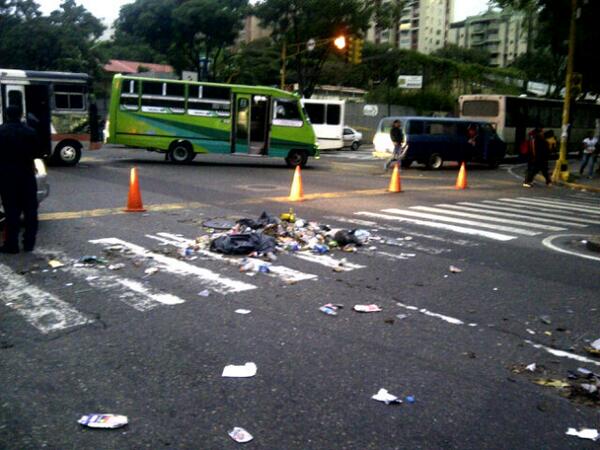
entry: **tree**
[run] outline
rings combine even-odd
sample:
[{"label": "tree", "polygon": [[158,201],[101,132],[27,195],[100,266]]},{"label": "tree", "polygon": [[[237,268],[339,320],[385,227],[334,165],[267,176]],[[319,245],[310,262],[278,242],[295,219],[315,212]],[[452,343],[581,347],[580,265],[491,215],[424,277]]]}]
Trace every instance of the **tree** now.
[{"label": "tree", "polygon": [[279,50],[270,38],[263,38],[249,43],[240,47],[233,57],[228,79],[235,83],[253,85],[263,85],[272,86],[278,84],[279,76]]},{"label": "tree", "polygon": [[[357,0],[341,0],[324,2],[320,0],[265,0],[256,6],[255,13],[261,20],[264,26],[272,28],[272,36],[281,48],[285,45],[289,51],[295,71],[295,79],[299,83],[301,94],[308,98],[311,96],[327,58],[332,50],[331,41],[333,37],[342,33],[348,37],[352,35],[361,35],[368,29],[372,12],[372,6],[363,1]],[[311,38],[323,45],[318,45],[312,52],[302,50]]]},{"label": "tree", "polygon": [[458,45],[450,44],[433,52],[432,55],[442,58],[450,59],[457,62],[466,63],[479,64],[485,66],[489,65],[489,62],[491,57],[490,53],[484,50],[459,47]]}]

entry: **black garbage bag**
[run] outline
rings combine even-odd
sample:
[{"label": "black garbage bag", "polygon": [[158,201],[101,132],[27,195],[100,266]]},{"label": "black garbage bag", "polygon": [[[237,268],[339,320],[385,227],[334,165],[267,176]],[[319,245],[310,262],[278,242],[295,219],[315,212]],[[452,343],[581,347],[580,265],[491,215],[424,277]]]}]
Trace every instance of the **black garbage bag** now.
[{"label": "black garbage bag", "polygon": [[278,217],[269,215],[267,212],[263,212],[257,220],[246,218],[241,219],[237,221],[238,224],[244,226],[248,227],[252,229],[258,229],[274,224],[279,224],[280,220]]},{"label": "black garbage bag", "polygon": [[351,244],[357,245],[361,247],[362,243],[354,234],[354,230],[349,231],[347,230],[340,230],[335,233],[333,238],[338,244],[341,247]]},{"label": "black garbage bag", "polygon": [[254,252],[265,254],[275,252],[276,246],[276,241],[273,237],[265,235],[261,233],[243,233],[241,234],[227,235],[219,237],[211,241],[210,250],[214,252],[222,253],[228,255],[248,255]]}]

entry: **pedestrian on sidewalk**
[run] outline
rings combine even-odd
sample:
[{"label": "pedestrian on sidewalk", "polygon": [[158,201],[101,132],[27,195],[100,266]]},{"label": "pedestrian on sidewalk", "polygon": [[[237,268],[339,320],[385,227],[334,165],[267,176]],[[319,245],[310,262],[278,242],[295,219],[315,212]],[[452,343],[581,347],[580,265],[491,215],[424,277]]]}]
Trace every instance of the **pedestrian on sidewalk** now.
[{"label": "pedestrian on sidewalk", "polygon": [[530,134],[527,152],[527,171],[525,179],[523,183],[523,187],[529,188],[533,186],[533,179],[539,171],[544,177],[546,182],[546,186],[551,186],[551,180],[548,171],[549,147],[542,128],[537,126]]},{"label": "pedestrian on sidewalk", "polygon": [[401,125],[402,125],[401,121],[396,119],[393,123],[392,127],[390,131],[390,137],[394,145],[392,156],[384,165],[384,170],[388,170],[390,166],[393,162],[399,162],[401,158],[401,154],[402,144],[404,140],[404,136]]},{"label": "pedestrian on sidewalk", "polygon": [[35,244],[38,225],[38,215],[37,184],[35,174],[34,161],[40,151],[36,131],[30,127],[21,122],[22,110],[19,106],[11,105],[6,110],[7,122],[0,126],[0,196],[6,217],[5,226],[5,241],[0,249],[0,253],[19,253],[19,236],[21,217],[23,213],[25,230],[23,238],[23,245],[26,252],[33,251]]},{"label": "pedestrian on sidewalk", "polygon": [[590,161],[591,163],[588,173],[588,178],[592,180],[593,172],[596,161],[598,155],[596,151],[596,147],[598,142],[598,138],[594,137],[591,131],[586,138],[582,141],[583,148],[583,152],[581,164],[579,172],[580,175],[583,175],[584,170]]}]

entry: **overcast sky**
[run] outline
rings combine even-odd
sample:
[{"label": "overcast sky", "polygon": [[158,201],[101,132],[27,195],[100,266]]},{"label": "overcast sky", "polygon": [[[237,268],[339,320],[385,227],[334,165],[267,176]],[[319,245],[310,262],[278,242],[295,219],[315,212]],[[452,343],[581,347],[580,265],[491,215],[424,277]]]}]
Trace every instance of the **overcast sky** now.
[{"label": "overcast sky", "polygon": [[[112,23],[118,16],[120,7],[125,4],[133,2],[131,0],[76,0],[76,3],[84,5],[89,11],[97,17],[102,19],[106,23]],[[455,0],[455,15],[454,20],[461,20],[470,15],[475,15],[487,9],[488,0]],[[47,14],[58,7],[62,0],[36,0],[41,6],[42,13]]]}]

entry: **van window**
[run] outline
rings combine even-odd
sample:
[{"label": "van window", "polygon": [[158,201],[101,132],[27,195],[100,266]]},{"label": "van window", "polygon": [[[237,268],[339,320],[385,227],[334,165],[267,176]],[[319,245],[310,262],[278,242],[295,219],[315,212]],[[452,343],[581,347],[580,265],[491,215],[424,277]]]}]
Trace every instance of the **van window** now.
[{"label": "van window", "polygon": [[325,104],[318,104],[306,103],[304,106],[312,124],[316,125],[325,123]]},{"label": "van window", "polygon": [[457,132],[456,124],[449,122],[427,122],[425,125],[425,134],[436,135],[455,135]]},{"label": "van window", "polygon": [[340,105],[329,104],[331,105],[327,105],[327,124],[330,125],[339,125],[341,122],[341,109]]},{"label": "van window", "polygon": [[413,135],[419,135],[423,134],[424,128],[424,124],[422,121],[418,120],[411,120],[408,125],[408,134]]}]

